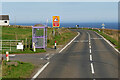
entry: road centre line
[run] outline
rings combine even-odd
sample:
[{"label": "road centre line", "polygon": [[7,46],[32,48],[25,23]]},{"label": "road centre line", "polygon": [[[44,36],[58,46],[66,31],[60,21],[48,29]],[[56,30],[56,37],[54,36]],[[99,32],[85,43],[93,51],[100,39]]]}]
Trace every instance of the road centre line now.
[{"label": "road centre line", "polygon": [[90,50],[91,49],[91,45],[89,45]]},{"label": "road centre line", "polygon": [[71,40],[66,46],[59,51],[60,54],[67,46],[68,46],[81,34],[78,32],[77,31],[78,35]]},{"label": "road centre line", "polygon": [[[89,36],[89,47],[90,53],[92,53],[91,50],[91,41],[90,34],[87,32]],[[93,65],[93,63],[91,62],[91,69],[93,75],[95,73]],[[89,61],[93,61],[92,56],[92,54],[90,54],[90,59],[91,60]],[[95,80],[94,78],[93,80]]]},{"label": "road centre line", "polygon": [[[50,62],[48,62],[40,69],[39,70],[32,78],[31,80],[35,80],[33,79],[37,78],[38,74],[39,76],[41,72],[48,66]],[[69,45],[81,34],[78,32],[77,31],[78,35],[71,40],[66,46],[59,51],[59,53],[60,53]],[[46,54],[47,57],[49,54]]]},{"label": "road centre line", "polygon": [[92,59],[92,55],[90,55],[90,61],[94,61]]},{"label": "road centre line", "polygon": [[40,69],[39,70],[32,78],[31,80],[35,80],[33,79],[37,78],[38,74],[39,76],[41,72],[48,66],[50,62],[48,62]]},{"label": "road centre line", "polygon": [[93,65],[93,63],[91,63],[91,69],[93,75],[95,73]]},{"label": "road centre line", "polygon": [[91,54],[91,50],[90,48],[90,52]]}]

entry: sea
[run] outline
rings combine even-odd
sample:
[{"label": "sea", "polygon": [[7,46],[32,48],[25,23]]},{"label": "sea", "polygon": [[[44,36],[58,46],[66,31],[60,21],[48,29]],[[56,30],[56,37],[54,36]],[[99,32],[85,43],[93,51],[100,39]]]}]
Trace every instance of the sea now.
[{"label": "sea", "polygon": [[[80,28],[102,28],[102,25],[103,23],[60,23],[60,27],[65,27],[66,28],[70,27],[73,28],[77,26],[75,25],[79,25]],[[104,27],[107,29],[120,29],[120,25],[118,28],[118,23],[104,23],[106,25]],[[34,26],[36,24],[41,24],[41,23],[16,23],[16,25],[31,26]],[[52,27],[52,23],[42,23],[44,25],[48,24],[47,25],[47,26]],[[14,23],[10,23],[10,25],[15,25]]]}]

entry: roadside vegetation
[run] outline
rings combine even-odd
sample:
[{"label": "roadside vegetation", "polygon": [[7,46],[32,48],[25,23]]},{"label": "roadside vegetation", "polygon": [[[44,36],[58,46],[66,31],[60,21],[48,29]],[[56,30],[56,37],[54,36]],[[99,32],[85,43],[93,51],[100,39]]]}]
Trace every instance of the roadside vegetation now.
[{"label": "roadside vegetation", "polygon": [[103,33],[103,31],[102,28],[100,32],[97,30],[93,30],[95,31],[101,35],[112,43],[115,47],[116,48],[119,50],[120,50],[120,42],[119,44],[120,35],[117,33],[119,33],[118,30],[115,30],[105,29]]},{"label": "roadside vegetation", "polygon": [[35,68],[33,64],[29,63],[27,63],[16,61],[10,61],[8,62],[4,60],[2,63],[2,80],[25,80],[25,78],[30,78],[30,76],[34,69]]},{"label": "roadside vegetation", "polygon": [[[120,51],[120,41],[119,43],[120,37],[120,30],[110,29],[103,29],[105,30],[101,29],[99,29],[95,28],[97,29],[87,28],[79,28],[77,29],[89,30],[95,31],[101,35],[112,43],[115,47],[117,49]],[[77,28],[70,28],[72,29],[76,29]],[[100,30],[100,31],[99,32],[99,30]]]},{"label": "roadside vegetation", "polygon": [[[11,55],[13,53],[19,54],[20,53],[35,53],[46,52],[46,50],[44,49],[37,49],[36,52],[33,51],[32,46],[32,28],[30,27],[24,27],[16,26],[18,27],[12,26],[8,26],[10,27],[2,27],[2,40],[20,40],[23,42],[24,47],[24,51],[16,50],[16,44],[19,42],[17,41],[15,42],[17,43],[12,43],[11,46],[13,46],[13,48],[11,48],[11,52],[9,48],[8,51],[10,51]],[[53,48],[54,46],[55,40],[57,43],[57,47],[61,46],[62,45],[63,45],[70,40],[75,36],[78,34],[75,32],[73,32],[65,28],[56,28],[55,31],[55,35],[53,35],[52,30],[53,32],[53,28],[48,28],[47,31],[47,37],[48,35],[47,40],[47,47],[49,48]],[[4,49],[2,53],[5,53],[6,49],[5,51]],[[8,44],[9,47],[9,42],[5,43]],[[5,44],[4,41],[3,44]],[[4,45],[3,46],[4,48]]]}]

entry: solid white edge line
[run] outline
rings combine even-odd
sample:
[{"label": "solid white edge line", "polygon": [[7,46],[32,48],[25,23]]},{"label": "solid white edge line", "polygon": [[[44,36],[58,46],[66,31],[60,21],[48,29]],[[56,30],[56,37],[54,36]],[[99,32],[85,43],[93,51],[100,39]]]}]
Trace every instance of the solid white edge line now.
[{"label": "solid white edge line", "polygon": [[90,61],[92,61],[92,55],[90,55]]},{"label": "solid white edge line", "polygon": [[40,69],[39,70],[32,78],[31,80],[35,80],[33,79],[37,78],[38,75],[47,67],[50,62],[48,62]]},{"label": "solid white edge line", "polygon": [[60,54],[68,45],[69,45],[81,34],[78,32],[77,31],[78,35],[71,40],[66,46],[59,51]]},{"label": "solid white edge line", "polygon": [[93,63],[91,63],[91,67],[92,73],[93,75],[95,73],[93,65]]},{"label": "solid white edge line", "polygon": [[101,35],[94,31],[94,32],[104,39],[110,46],[114,48],[114,50],[116,50],[120,55],[120,53],[114,46],[111,42],[106,39]]}]

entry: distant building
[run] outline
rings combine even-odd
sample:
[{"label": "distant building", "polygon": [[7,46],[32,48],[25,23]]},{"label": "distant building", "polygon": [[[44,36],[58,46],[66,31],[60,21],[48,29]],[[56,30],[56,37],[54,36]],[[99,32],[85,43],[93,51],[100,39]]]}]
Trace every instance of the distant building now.
[{"label": "distant building", "polygon": [[9,15],[0,15],[0,26],[8,26],[9,24]]}]

